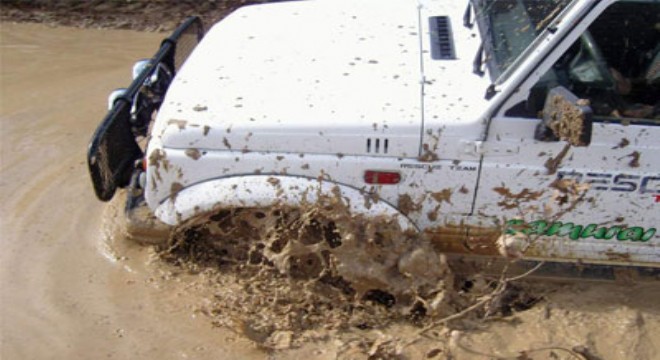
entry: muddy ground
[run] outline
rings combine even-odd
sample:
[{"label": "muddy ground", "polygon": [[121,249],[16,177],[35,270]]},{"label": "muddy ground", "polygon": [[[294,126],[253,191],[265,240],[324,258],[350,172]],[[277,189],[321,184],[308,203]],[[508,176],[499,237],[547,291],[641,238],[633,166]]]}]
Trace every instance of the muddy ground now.
[{"label": "muddy ground", "polygon": [[252,4],[270,2],[266,0],[208,0],[204,1],[132,0],[113,0],[109,1],[95,0],[57,0],[53,1],[43,0],[4,0],[0,9],[0,20],[5,21],[30,22],[54,25],[60,25],[87,28],[102,28],[125,29],[148,31],[172,31],[185,17],[193,15],[200,16],[206,24],[213,24],[237,7]]},{"label": "muddy ground", "polygon": [[[187,234],[182,242],[167,251],[126,238],[122,221],[121,197],[106,205],[96,200],[89,182],[84,158],[87,142],[104,113],[106,93],[129,82],[132,61],[152,55],[163,34],[105,29],[96,27],[134,27],[153,31],[171,26],[143,18],[143,11],[108,20],[91,10],[92,5],[103,7],[102,2],[78,2],[78,8],[61,6],[45,9],[19,1],[4,1],[0,29],[0,203],[0,239],[3,250],[0,254],[0,359],[87,359],[91,358],[146,359],[267,359],[317,358],[322,359],[657,359],[660,352],[660,286],[631,280],[620,283],[596,283],[514,282],[499,293],[499,282],[489,283],[477,276],[470,279],[444,277],[442,291],[434,292],[438,312],[431,314],[429,305],[401,309],[382,294],[358,297],[335,282],[318,282],[282,275],[271,266],[261,267],[238,263],[224,253],[206,256],[219,246],[202,242],[200,237]],[[164,6],[165,2],[129,2],[143,6]],[[13,24],[13,20],[35,20],[46,24]],[[176,8],[184,13],[193,2],[182,2]],[[87,29],[52,26],[63,23]],[[126,2],[104,2],[116,8]],[[217,9],[220,17],[227,8]]]}]

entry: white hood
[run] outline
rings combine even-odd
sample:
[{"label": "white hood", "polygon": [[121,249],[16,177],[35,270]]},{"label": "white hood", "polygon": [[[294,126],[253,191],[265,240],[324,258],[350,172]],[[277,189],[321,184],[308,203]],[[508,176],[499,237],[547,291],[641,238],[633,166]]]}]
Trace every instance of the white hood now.
[{"label": "white hood", "polygon": [[[415,0],[318,0],[280,3],[243,7],[213,27],[183,67],[172,84],[158,116],[154,131],[154,141],[163,147],[284,152],[363,154],[382,156],[416,157],[420,154],[423,117],[422,41],[428,41],[427,24],[420,25],[420,7]],[[434,86],[443,86],[438,80]]]}]

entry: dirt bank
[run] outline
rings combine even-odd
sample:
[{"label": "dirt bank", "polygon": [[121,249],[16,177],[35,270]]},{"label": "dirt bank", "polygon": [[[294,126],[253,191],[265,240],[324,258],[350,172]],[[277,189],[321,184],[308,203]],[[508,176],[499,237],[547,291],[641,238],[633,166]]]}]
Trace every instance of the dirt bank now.
[{"label": "dirt bank", "polygon": [[95,0],[91,1],[83,0],[4,0],[0,9],[0,20],[8,22],[29,22],[53,25],[61,25],[86,28],[106,28],[157,31],[172,31],[185,17],[193,15],[201,16],[205,24],[213,24],[236,8],[241,6],[258,3],[269,2],[268,0],[208,0],[204,1],[146,0],[115,0],[109,1]]}]

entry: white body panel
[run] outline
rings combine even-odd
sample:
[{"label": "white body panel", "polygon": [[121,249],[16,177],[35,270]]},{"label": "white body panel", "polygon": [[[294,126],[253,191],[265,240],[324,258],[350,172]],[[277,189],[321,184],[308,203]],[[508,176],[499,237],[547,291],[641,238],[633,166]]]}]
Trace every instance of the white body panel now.
[{"label": "white body panel", "polygon": [[[483,139],[485,124],[483,117],[489,104],[484,95],[490,81],[487,76],[479,76],[473,73],[472,63],[481,43],[477,27],[469,28],[462,25],[462,18],[467,3],[459,1],[422,1],[420,9],[420,24],[422,31],[422,54],[424,81],[423,85],[424,99],[424,111],[423,115],[424,129],[422,141],[442,159],[462,159],[472,155],[472,159],[479,159],[476,153],[469,151],[474,141]],[[429,37],[429,18],[434,16],[449,16],[452,22],[452,29],[456,52],[456,60],[432,60]]]},{"label": "white body panel", "polygon": [[[414,1],[393,0],[377,15],[370,11],[378,2],[360,1],[356,2],[326,1],[285,3],[246,7],[237,11],[211,29],[178,75],[159,114],[159,119],[163,119],[154,130],[165,147],[179,148],[196,147],[202,149],[321,153],[367,154],[366,138],[388,139],[387,153],[394,156],[417,157],[419,150],[421,99],[421,79],[417,7]],[[182,133],[179,120],[197,128]],[[386,154],[383,144],[378,152],[371,151],[371,156]]]},{"label": "white body panel", "polygon": [[[591,143],[586,147],[566,147],[566,142],[542,142],[534,140],[534,131],[541,120],[505,115],[506,111],[527,98],[529,91],[596,18],[616,1],[583,1],[574,3],[561,23],[570,25],[557,28],[556,32],[546,32],[527,50],[529,57],[524,57],[503,76],[491,109],[496,113],[490,122],[489,133],[482,146],[483,158],[481,175],[474,210],[482,216],[475,218],[481,226],[502,225],[515,218],[540,226],[531,232],[531,237],[539,240],[527,253],[527,257],[569,261],[584,259],[591,262],[620,262],[640,264],[658,264],[660,260],[660,234],[656,229],[660,222],[660,158],[652,154],[660,154],[660,125],[631,125],[598,121],[594,123]],[[552,184],[558,179],[570,179],[586,186],[583,201],[558,205],[556,198],[559,194]],[[546,161],[562,157],[555,173],[546,167]],[[563,230],[552,236],[546,236],[562,226]],[[559,154],[568,149],[565,155]]]},{"label": "white body panel", "polygon": [[[554,174],[544,166],[549,157],[557,157],[567,143],[534,141],[534,131],[540,120],[506,116],[505,111],[526,98],[532,86],[611,1],[578,1],[561,15],[552,32],[544,32],[506,74],[495,82],[496,95],[488,101],[484,95],[492,79],[472,73],[472,62],[481,42],[477,27],[470,29],[461,24],[466,2],[434,0],[387,0],[320,0],[244,7],[213,27],[174,79],[154,126],[148,148],[146,201],[160,219],[174,225],[210,208],[267,205],[286,199],[291,206],[303,195],[294,193],[304,184],[326,190],[337,186],[348,195],[358,214],[398,213],[406,227],[419,229],[450,251],[495,255],[495,242],[510,220],[567,222],[582,226],[619,227],[609,239],[596,239],[586,233],[543,235],[529,254],[530,258],[660,265],[660,235],[654,231],[660,221],[660,162],[660,126],[595,123],[591,146],[570,149]],[[430,55],[430,16],[447,16],[451,19],[456,56],[453,60],[433,60]],[[566,207],[548,208],[554,201],[551,185],[559,175],[592,184],[582,203],[564,213]],[[401,181],[395,185],[369,185],[363,177],[367,169],[400,173]],[[278,193],[265,179],[272,177],[290,185]],[[630,234],[616,236],[631,227],[643,229],[644,241]],[[632,178],[636,191],[623,192],[611,190],[623,186]],[[639,166],[629,167],[632,152],[639,153]],[[624,136],[632,142],[626,148],[615,148]],[[521,194],[514,206],[506,196]],[[539,194],[525,198],[525,191]]]},{"label": "white body panel", "polygon": [[[557,260],[580,258],[603,261],[627,258],[643,263],[660,263],[660,244],[657,232],[653,231],[657,226],[660,213],[657,197],[660,192],[660,157],[650,155],[660,153],[659,143],[660,127],[596,123],[593,129],[592,142],[588,147],[574,147],[569,149],[556,173],[550,173],[545,165],[548,160],[557,157],[565,147],[564,142],[550,143],[533,140],[534,129],[539,121],[517,118],[495,118],[488,143],[494,142],[499,147],[513,150],[507,155],[485,153],[475,208],[484,226],[502,224],[511,219],[524,219],[526,223],[544,220],[547,224],[546,232],[553,223],[572,224],[576,226],[565,229],[562,236],[543,236],[539,242],[539,248],[528,252],[538,257],[550,256]],[[584,193],[584,199],[574,204],[570,201],[561,206],[553,199],[561,194],[551,184],[558,179],[574,180],[588,188]],[[653,234],[648,240],[619,234],[615,227],[644,229],[639,233]],[[581,230],[593,224],[600,228],[611,230],[607,238],[598,239]],[[635,139],[634,143],[624,147],[616,147],[624,139]],[[640,153],[639,164],[634,163],[632,153]]]}]

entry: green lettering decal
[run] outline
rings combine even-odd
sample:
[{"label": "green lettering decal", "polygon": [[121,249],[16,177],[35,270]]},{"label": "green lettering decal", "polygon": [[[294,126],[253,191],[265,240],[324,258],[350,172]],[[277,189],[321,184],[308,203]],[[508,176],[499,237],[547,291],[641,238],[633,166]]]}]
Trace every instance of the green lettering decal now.
[{"label": "green lettering decal", "polygon": [[655,228],[651,228],[644,233],[640,240],[640,241],[645,242],[649,241],[655,234],[656,233],[656,229]]},{"label": "green lettering decal", "polygon": [[[560,231],[563,225],[563,223],[559,222],[554,222],[549,228],[546,233],[545,235],[550,236],[557,235]],[[561,235],[558,236],[565,236],[565,234]],[[571,223],[571,227],[572,229],[572,225]]]},{"label": "green lettering decal", "polygon": [[569,236],[570,239],[573,240],[578,240],[580,237],[581,231],[582,233],[583,226],[579,225],[578,225],[574,227]]},{"label": "green lettering decal", "polygon": [[655,236],[657,229],[653,228],[646,230],[641,227],[631,227],[627,228],[620,226],[604,227],[600,227],[596,224],[590,224],[586,226],[578,225],[570,222],[564,223],[558,221],[551,224],[544,220],[537,220],[527,224],[522,220],[517,219],[507,221],[506,234],[513,235],[520,233],[532,235],[567,237],[572,240],[587,239],[592,238],[598,240],[610,240],[616,237],[618,241],[648,242]]},{"label": "green lettering decal", "polygon": [[616,226],[612,226],[614,227],[609,228],[604,237],[605,240],[609,240],[613,238],[615,236],[621,231],[621,227]]},{"label": "green lettering decal", "polygon": [[622,241],[630,240],[633,241],[637,241],[637,239],[641,239],[641,238],[643,234],[643,229],[638,227],[630,227],[632,228],[627,228],[620,231],[617,236],[617,240]]},{"label": "green lettering decal", "polygon": [[585,227],[580,236],[580,237],[584,239],[588,238],[593,237],[597,239],[603,239],[608,229],[604,227],[598,228],[597,230],[597,225],[595,224],[590,224]]},{"label": "green lettering decal", "polygon": [[644,229],[640,227],[631,227],[620,232],[617,238],[620,242],[621,241],[629,240],[637,242],[645,242],[651,239],[656,232],[655,228],[650,229],[644,233]]},{"label": "green lettering decal", "polygon": [[507,227],[505,233],[509,235],[514,235],[521,231],[521,230],[524,231],[524,224],[525,224],[524,220],[518,219],[515,219],[507,221]]},{"label": "green lettering decal", "polygon": [[529,224],[529,234],[532,235],[541,235],[545,232],[548,227],[548,223],[546,221],[542,220],[536,220],[538,221],[534,221]]},{"label": "green lettering decal", "polygon": [[575,225],[572,223],[568,223],[564,224],[560,222],[556,222],[547,230],[546,235],[548,236],[552,236],[554,235],[562,237],[567,236],[573,240],[578,240],[583,229],[582,225]]}]

